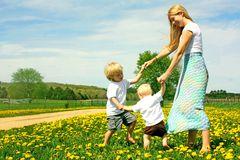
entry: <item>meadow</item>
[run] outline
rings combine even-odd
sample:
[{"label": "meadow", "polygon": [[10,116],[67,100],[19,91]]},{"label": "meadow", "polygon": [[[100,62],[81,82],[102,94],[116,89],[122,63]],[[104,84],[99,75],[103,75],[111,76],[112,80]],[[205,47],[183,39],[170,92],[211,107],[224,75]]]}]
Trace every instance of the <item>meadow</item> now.
[{"label": "meadow", "polygon": [[[116,132],[108,146],[103,146],[103,136],[107,129],[107,122],[105,114],[98,114],[86,116],[81,116],[64,120],[48,123],[39,124],[18,129],[13,129],[6,131],[0,131],[0,159],[22,159],[20,160],[28,159],[32,160],[36,159],[40,159],[44,160],[49,159],[121,159],[161,159],[165,160],[176,159],[207,159],[211,160],[228,159],[240,159],[240,121],[240,109],[237,104],[235,105],[215,106],[207,105],[206,110],[211,123],[211,143],[212,151],[207,154],[198,153],[201,147],[201,138],[200,132],[197,139],[196,147],[191,149],[186,146],[185,145],[187,138],[187,133],[184,132],[170,136],[169,142],[172,148],[168,150],[164,150],[161,145],[161,138],[155,137],[152,142],[150,150],[144,150],[142,140],[143,130],[144,124],[139,114],[136,114],[138,118],[138,122],[134,131],[134,137],[137,141],[135,145],[130,144],[125,141],[126,131],[126,126],[120,131]],[[166,118],[171,106],[165,106],[163,110]]]},{"label": "meadow", "polygon": [[[31,115],[43,113],[49,113],[53,112],[66,111],[82,109],[84,109],[105,108],[106,102],[106,100],[86,100],[82,101],[78,100],[49,100],[39,99],[35,99],[30,102],[32,103],[11,103],[7,104],[0,101],[0,118],[6,117],[10,117],[27,115]],[[128,101],[127,104],[128,105],[134,104],[137,101]]]}]

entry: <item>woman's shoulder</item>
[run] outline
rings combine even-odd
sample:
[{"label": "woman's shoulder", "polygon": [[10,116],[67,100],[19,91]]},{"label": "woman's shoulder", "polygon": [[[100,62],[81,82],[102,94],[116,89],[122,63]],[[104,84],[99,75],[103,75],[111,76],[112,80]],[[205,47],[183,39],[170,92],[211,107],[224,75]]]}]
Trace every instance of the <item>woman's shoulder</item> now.
[{"label": "woman's shoulder", "polygon": [[186,23],[188,24],[184,27],[186,28],[190,27],[194,27],[199,28],[199,25],[196,23],[192,21],[188,22],[190,23]]},{"label": "woman's shoulder", "polygon": [[193,33],[197,33],[200,32],[200,28],[198,24],[194,22],[192,22],[192,21],[188,23],[184,28],[184,30],[189,30],[193,32]]}]

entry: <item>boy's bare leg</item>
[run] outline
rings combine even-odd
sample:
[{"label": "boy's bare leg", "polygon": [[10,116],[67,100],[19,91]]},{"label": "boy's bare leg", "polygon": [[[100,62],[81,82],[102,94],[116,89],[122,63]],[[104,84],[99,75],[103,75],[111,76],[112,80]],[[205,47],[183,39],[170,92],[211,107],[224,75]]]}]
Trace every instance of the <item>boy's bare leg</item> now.
[{"label": "boy's bare leg", "polygon": [[145,150],[149,149],[151,137],[150,135],[144,134],[143,136],[144,144],[144,148]]},{"label": "boy's bare leg", "polygon": [[129,142],[133,143],[133,144],[137,142],[133,139],[132,134],[136,124],[136,121],[132,122],[128,127],[127,138],[125,139]]},{"label": "boy's bare leg", "polygon": [[210,138],[209,133],[210,135],[209,130],[203,130],[202,133],[202,137],[203,143],[202,144],[202,148],[200,152],[210,152],[211,148],[210,147]]},{"label": "boy's bare leg", "polygon": [[166,148],[170,148],[168,145],[168,141],[167,143],[168,139],[167,135],[166,133],[163,137],[162,142],[163,147]]},{"label": "boy's bare leg", "polygon": [[116,131],[110,130],[109,130],[105,133],[104,144],[105,145],[107,145],[108,144],[110,139],[114,133]]},{"label": "boy's bare leg", "polygon": [[194,145],[197,133],[197,130],[189,130],[188,137],[188,145],[189,147],[193,147],[193,145]]}]

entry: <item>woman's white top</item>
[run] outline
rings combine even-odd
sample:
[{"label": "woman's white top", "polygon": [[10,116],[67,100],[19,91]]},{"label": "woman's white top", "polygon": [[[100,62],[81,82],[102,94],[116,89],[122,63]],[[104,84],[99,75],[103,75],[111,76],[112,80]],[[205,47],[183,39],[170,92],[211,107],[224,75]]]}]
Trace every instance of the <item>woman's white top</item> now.
[{"label": "woman's white top", "polygon": [[[203,50],[202,49],[202,36],[201,31],[199,27],[196,23],[192,22],[189,22],[183,29],[183,31],[186,31],[187,30],[192,32],[193,33],[192,38],[188,45],[188,46],[185,51],[186,54],[193,52],[201,52],[201,54]],[[180,42],[182,38],[181,36],[180,40]]]}]

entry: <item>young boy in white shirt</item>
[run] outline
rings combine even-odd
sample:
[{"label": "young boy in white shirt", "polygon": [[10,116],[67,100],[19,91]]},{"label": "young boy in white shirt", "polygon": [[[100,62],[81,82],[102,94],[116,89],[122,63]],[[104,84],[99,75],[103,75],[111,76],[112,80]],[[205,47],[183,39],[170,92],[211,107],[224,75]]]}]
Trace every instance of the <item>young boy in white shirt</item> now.
[{"label": "young boy in white shirt", "polygon": [[104,142],[104,146],[108,144],[110,139],[116,130],[121,129],[122,124],[126,125],[128,129],[126,139],[128,142],[135,143],[135,141],[132,137],[132,133],[136,123],[136,117],[132,114],[127,111],[122,110],[124,105],[125,105],[127,90],[131,84],[138,82],[141,76],[144,69],[143,65],[141,69],[137,75],[134,79],[130,81],[126,79],[123,79],[123,68],[120,64],[115,62],[112,62],[106,65],[104,72],[110,83],[107,89],[107,98],[108,98],[106,108],[108,124],[108,130],[105,134]]},{"label": "young boy in white shirt", "polygon": [[152,94],[152,90],[149,84],[141,84],[137,90],[137,93],[140,99],[136,105],[130,106],[124,106],[123,109],[129,111],[140,112],[142,116],[142,117],[145,121],[146,126],[144,130],[144,134],[143,138],[144,142],[144,149],[149,149],[150,141],[150,140],[152,136],[156,136],[163,137],[162,144],[164,148],[169,148],[169,147],[167,143],[167,130],[166,132],[164,121],[163,122],[164,117],[160,103],[163,99],[162,96],[164,95],[165,91],[165,85],[163,82],[161,85],[161,90],[155,94],[153,96]]}]

